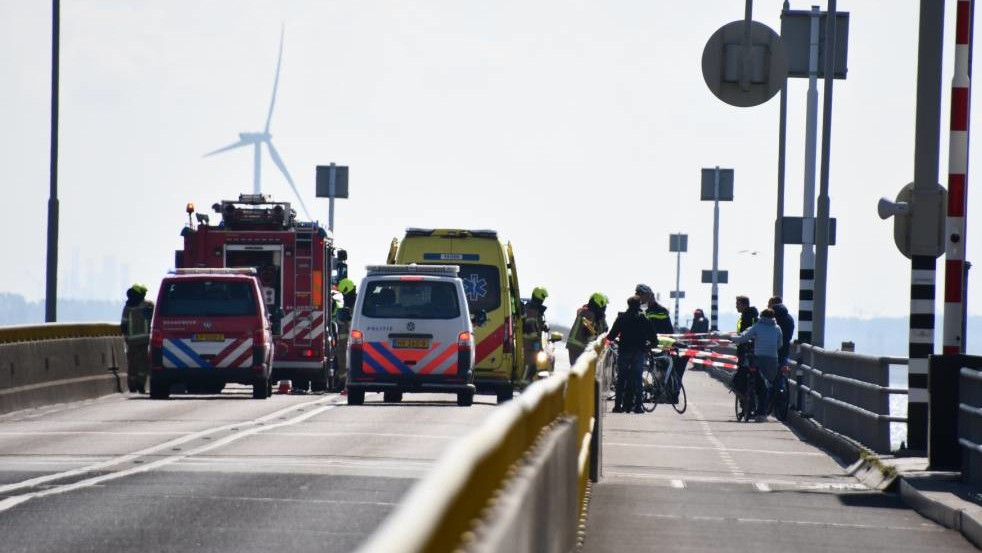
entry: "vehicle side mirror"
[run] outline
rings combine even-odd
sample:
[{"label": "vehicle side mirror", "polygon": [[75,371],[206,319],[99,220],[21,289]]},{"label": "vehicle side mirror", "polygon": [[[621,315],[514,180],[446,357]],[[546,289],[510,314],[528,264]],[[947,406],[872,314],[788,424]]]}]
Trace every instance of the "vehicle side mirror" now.
[{"label": "vehicle side mirror", "polygon": [[549,342],[554,342],[552,343],[558,342],[563,340],[564,338],[563,334],[559,332],[551,332],[549,335]]},{"label": "vehicle side mirror", "polygon": [[350,308],[344,307],[337,311],[336,316],[337,320],[340,322],[346,323],[351,321],[352,317]]},{"label": "vehicle side mirror", "polygon": [[482,326],[486,324],[488,320],[488,316],[486,310],[481,309],[477,312],[471,315],[471,319],[473,324],[478,327]]},{"label": "vehicle side mirror", "polygon": [[282,327],[281,322],[284,316],[284,312],[282,308],[277,308],[269,315],[271,320],[272,328],[272,333],[274,336],[278,336],[282,334]]}]

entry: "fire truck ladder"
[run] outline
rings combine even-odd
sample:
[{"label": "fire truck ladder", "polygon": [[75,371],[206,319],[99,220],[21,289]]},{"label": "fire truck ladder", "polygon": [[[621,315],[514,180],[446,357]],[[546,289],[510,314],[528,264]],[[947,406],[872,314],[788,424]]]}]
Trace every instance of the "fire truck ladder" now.
[{"label": "fire truck ladder", "polygon": [[294,338],[295,346],[309,346],[311,342],[310,335],[314,324],[316,307],[312,305],[313,261],[313,232],[298,230],[295,236],[294,267],[294,280],[296,319],[298,331]]}]

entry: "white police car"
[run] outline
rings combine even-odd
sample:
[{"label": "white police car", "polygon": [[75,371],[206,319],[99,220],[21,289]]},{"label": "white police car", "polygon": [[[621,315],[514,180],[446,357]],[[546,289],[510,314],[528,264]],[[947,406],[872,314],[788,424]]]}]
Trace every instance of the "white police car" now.
[{"label": "white police car", "polygon": [[367,266],[367,275],[361,282],[352,317],[347,354],[349,370],[346,384],[348,405],[359,405],[364,402],[366,392],[383,392],[383,401],[398,402],[406,392],[441,392],[456,393],[458,406],[472,405],[474,395],[473,372],[475,353],[472,321],[457,265],[400,265]]}]

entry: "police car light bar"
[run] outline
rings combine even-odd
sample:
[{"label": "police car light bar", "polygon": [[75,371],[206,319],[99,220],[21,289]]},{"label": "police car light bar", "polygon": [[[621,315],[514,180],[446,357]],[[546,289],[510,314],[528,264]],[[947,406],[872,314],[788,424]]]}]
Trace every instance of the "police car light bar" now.
[{"label": "police car light bar", "polygon": [[366,266],[367,275],[371,276],[378,275],[389,275],[410,274],[458,277],[459,267],[455,265],[424,265],[410,264],[408,265],[372,265]]},{"label": "police car light bar", "polygon": [[247,275],[256,276],[257,272],[255,268],[180,268],[170,271],[171,274],[182,275],[205,275],[209,274],[220,275]]}]

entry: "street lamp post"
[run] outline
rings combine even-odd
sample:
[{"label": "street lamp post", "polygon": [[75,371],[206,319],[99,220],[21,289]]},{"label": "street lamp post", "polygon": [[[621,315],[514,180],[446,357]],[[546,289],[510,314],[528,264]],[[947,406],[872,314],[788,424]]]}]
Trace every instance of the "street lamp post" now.
[{"label": "street lamp post", "polygon": [[703,272],[703,283],[711,282],[711,313],[710,324],[713,331],[718,330],[718,284],[727,281],[726,271],[720,271],[718,266],[719,212],[719,201],[733,201],[733,187],[734,173],[733,169],[722,169],[717,166],[711,169],[707,168],[702,168],[701,193],[701,201],[714,201],[713,261],[712,270]]},{"label": "street lamp post", "polygon": [[672,293],[672,297],[675,299],[674,314],[675,328],[677,332],[679,328],[679,300],[685,297],[685,292],[680,290],[680,267],[681,253],[687,251],[687,234],[677,233],[670,235],[670,252],[677,252],[677,258],[676,283],[675,289]]}]

